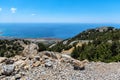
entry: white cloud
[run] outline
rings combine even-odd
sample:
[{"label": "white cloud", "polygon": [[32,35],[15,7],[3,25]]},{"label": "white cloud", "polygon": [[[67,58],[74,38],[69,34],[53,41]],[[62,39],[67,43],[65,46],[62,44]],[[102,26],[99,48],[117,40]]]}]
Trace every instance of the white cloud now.
[{"label": "white cloud", "polygon": [[17,8],[16,10],[16,8],[12,8],[10,9],[12,13],[16,13]]},{"label": "white cloud", "polygon": [[2,8],[0,8],[0,11],[2,11]]},{"label": "white cloud", "polygon": [[32,16],[35,16],[37,14],[32,14]]}]

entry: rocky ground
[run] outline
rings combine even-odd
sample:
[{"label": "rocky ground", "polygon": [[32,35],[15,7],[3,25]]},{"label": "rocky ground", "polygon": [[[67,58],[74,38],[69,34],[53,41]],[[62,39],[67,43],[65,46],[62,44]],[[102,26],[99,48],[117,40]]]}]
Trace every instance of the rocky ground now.
[{"label": "rocky ground", "polygon": [[10,58],[0,57],[0,80],[120,80],[120,63],[111,63],[93,62],[88,62],[87,60],[81,61],[76,60],[67,55],[54,52],[44,51],[45,52],[40,52],[34,55],[32,54],[21,56],[16,56],[12,58]]}]

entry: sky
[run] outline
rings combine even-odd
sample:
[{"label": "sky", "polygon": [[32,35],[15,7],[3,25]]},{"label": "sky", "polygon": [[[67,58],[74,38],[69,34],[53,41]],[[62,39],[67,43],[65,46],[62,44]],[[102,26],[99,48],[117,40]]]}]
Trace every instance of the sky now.
[{"label": "sky", "polygon": [[120,0],[0,0],[0,23],[120,23]]}]

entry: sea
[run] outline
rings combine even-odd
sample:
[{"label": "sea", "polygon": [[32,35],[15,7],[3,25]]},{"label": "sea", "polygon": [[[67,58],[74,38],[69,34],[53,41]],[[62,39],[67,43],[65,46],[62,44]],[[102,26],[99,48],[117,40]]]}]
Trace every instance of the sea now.
[{"label": "sea", "polygon": [[111,23],[107,24],[103,23],[96,24],[98,23],[0,23],[0,36],[8,37],[19,38],[52,38],[65,39],[70,38],[76,35],[85,30],[95,28],[101,27],[110,26],[117,28],[120,28],[120,24],[112,24],[114,23],[110,24]]}]

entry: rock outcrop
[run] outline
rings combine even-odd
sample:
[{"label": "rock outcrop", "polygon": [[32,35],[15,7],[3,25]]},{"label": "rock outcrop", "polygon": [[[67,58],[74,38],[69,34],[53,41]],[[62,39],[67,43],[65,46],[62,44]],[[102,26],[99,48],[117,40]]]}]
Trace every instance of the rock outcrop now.
[{"label": "rock outcrop", "polygon": [[[24,80],[23,79],[24,78],[26,79],[25,80],[28,80],[25,78],[26,76],[27,74],[25,73],[31,70],[32,69],[34,69],[40,67],[49,69],[53,69],[53,70],[58,68],[58,65],[67,64],[71,64],[69,65],[73,66],[73,70],[74,70],[74,66],[76,66],[80,68],[79,70],[81,70],[81,64],[83,68],[84,66],[84,62],[79,61],[72,58],[68,55],[55,52],[45,51],[37,53],[36,50],[37,46],[33,44],[29,45],[33,47],[32,48],[28,48],[28,45],[25,50],[26,52],[26,54],[22,56],[23,55],[18,56],[18,55],[14,57],[10,58],[0,58],[1,65],[0,66],[0,71],[1,69],[0,76],[1,74],[0,80],[4,80],[4,78],[8,77],[12,79],[13,77],[13,80],[18,79]],[[33,50],[34,50],[35,48],[35,51],[30,51]],[[32,57],[30,56],[33,55]],[[28,50],[28,54],[27,52]],[[22,74],[23,73],[25,74]]]},{"label": "rock outcrop", "polygon": [[87,60],[81,61],[71,58],[69,55],[57,53],[57,52],[44,51],[36,54],[31,58],[28,57],[30,56],[18,56],[18,55],[14,57],[8,58],[0,58],[1,61],[0,66],[0,80],[81,80],[79,79],[86,80],[111,80],[109,79],[115,80],[119,80],[120,78],[120,72],[119,68],[120,64],[119,62],[117,63],[111,63],[93,62],[88,62]]},{"label": "rock outcrop", "polygon": [[34,44],[35,43],[31,43],[28,45],[23,45],[24,47],[23,54],[21,55],[26,56],[27,56],[31,57],[37,54],[38,53],[38,49],[39,49],[38,45]]}]

